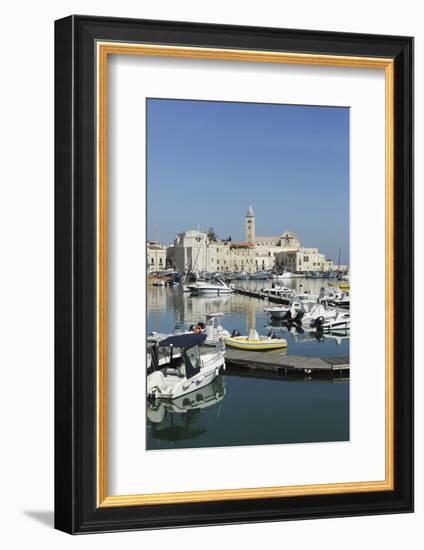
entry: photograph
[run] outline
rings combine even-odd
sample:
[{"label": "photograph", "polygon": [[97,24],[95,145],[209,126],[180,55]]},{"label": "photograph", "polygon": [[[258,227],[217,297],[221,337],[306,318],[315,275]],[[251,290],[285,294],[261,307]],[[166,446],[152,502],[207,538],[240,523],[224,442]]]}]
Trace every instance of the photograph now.
[{"label": "photograph", "polygon": [[350,358],[349,169],[349,107],[235,102],[164,98],[146,98],[146,326],[147,360],[146,371],[146,450],[330,442],[345,442],[350,440]]},{"label": "photograph", "polygon": [[[244,524],[290,522],[293,543],[300,548],[306,519],[314,532],[304,544],[329,539],[324,524],[338,523],[334,541],[346,540],[346,520],[376,525],[370,517],[414,512],[414,186],[414,24],[401,25],[402,14],[383,18],[377,9],[365,22],[354,10],[349,22],[332,9],[293,19],[259,10],[249,19],[230,7],[212,23],[182,12],[178,4],[178,17],[130,12],[123,16],[65,14],[54,22],[54,339],[54,412],[54,462],[54,528],[68,534],[103,533],[135,537],[137,531],[179,533],[233,525],[238,535]],[[407,520],[390,517],[385,540],[398,546]],[[15,246],[14,259],[27,249],[29,231],[23,229],[24,246]],[[46,445],[52,446],[51,423],[45,418]],[[23,200],[19,192],[19,204],[33,212],[35,201]],[[30,521],[42,514],[25,504]],[[29,178],[31,193],[41,194],[42,188]],[[27,361],[39,382],[41,370]],[[13,530],[22,532],[23,513]],[[31,249],[39,256],[39,238]],[[40,472],[52,463],[43,459]]]}]

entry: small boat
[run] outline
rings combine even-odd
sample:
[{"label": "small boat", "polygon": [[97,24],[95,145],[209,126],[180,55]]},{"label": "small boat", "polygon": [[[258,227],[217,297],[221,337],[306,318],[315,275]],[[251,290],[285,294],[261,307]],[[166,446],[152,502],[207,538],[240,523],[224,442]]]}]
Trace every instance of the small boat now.
[{"label": "small boat", "polygon": [[294,274],[292,272],[288,271],[284,271],[284,272],[279,275],[278,274],[278,279],[289,279],[293,278]]},{"label": "small boat", "polygon": [[348,283],[342,283],[338,285],[340,289],[345,290],[349,290],[350,288],[350,284]]},{"label": "small boat", "polygon": [[215,294],[220,295],[225,294],[229,294],[234,292],[233,286],[228,286],[225,282],[220,279],[216,279],[211,282],[199,282],[188,286],[192,294]]},{"label": "small boat", "polygon": [[220,323],[220,319],[225,314],[217,312],[215,313],[211,313],[206,315],[206,323],[204,331],[207,337],[204,343],[206,345],[217,345],[218,341],[222,340],[226,337],[230,337],[230,332],[222,327]]},{"label": "small boat", "polygon": [[248,336],[235,336],[225,337],[224,341],[227,346],[239,349],[245,350],[262,351],[285,348],[287,347],[287,341],[284,339],[275,338],[268,336],[259,336],[256,330],[251,329]]},{"label": "small boat", "polygon": [[[217,312],[215,313],[206,314],[206,323],[200,321],[196,324],[186,325],[183,323],[176,323],[173,334],[174,336],[184,334],[201,333],[206,335],[206,339],[203,345],[214,346],[223,340],[223,337],[230,336],[230,332],[222,327],[220,323],[220,318],[226,314],[224,313]],[[172,335],[164,335],[166,337]]]},{"label": "small boat", "polygon": [[221,368],[225,368],[225,351],[222,346],[208,353],[200,355],[199,346],[203,344],[207,338],[206,334],[198,334],[192,333],[168,337],[158,342],[148,350],[151,364],[147,378],[147,392],[148,398],[155,400],[156,398],[172,400],[197,390],[211,383],[218,375]]},{"label": "small boat", "polygon": [[271,287],[261,288],[260,291],[261,294],[267,297],[284,297],[291,296],[296,292],[294,291],[296,290],[285,287],[278,285],[273,284],[273,286]]},{"label": "small boat", "polygon": [[316,294],[312,294],[310,290],[305,290],[304,292],[300,292],[296,293],[296,299],[302,302],[315,303],[315,305],[318,301],[320,296]]},{"label": "small boat", "polygon": [[350,312],[337,312],[336,316],[334,317],[323,320],[321,318],[317,319],[315,326],[316,330],[329,331],[335,331],[344,329],[345,330],[350,329]]},{"label": "small boat", "polygon": [[332,300],[328,301],[329,305],[331,305],[335,307],[339,307],[349,309],[350,307],[350,291],[346,290],[343,290],[340,296],[337,297]]},{"label": "small boat", "polygon": [[265,308],[264,309],[265,312],[270,314],[273,319],[284,320],[290,320],[300,312],[305,312],[305,305],[302,301],[292,300],[286,305],[277,306]]},{"label": "small boat", "polygon": [[335,318],[337,314],[336,310],[332,308],[328,308],[322,304],[315,304],[301,319],[302,327],[306,327],[309,325],[311,328],[315,328],[316,323],[321,324],[331,319]]}]

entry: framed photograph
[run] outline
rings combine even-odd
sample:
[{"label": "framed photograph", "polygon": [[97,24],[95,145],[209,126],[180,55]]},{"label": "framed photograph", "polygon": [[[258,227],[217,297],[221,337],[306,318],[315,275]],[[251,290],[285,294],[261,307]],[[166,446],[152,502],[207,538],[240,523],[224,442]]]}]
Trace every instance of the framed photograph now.
[{"label": "framed photograph", "polygon": [[403,37],[76,16],[70,16],[55,23],[55,304],[55,526],[62,531],[78,533],[408,512],[413,511],[413,116],[413,38]]}]

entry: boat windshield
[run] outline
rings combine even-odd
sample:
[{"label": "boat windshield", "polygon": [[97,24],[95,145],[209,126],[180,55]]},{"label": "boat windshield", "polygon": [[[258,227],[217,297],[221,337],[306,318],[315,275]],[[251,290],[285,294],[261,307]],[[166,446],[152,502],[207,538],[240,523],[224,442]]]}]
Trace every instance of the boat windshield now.
[{"label": "boat windshield", "polygon": [[172,368],[177,368],[181,366],[182,360],[181,352],[171,347],[163,346],[165,347],[156,347],[155,351],[157,355],[157,363],[159,368],[165,368],[163,367]]},{"label": "boat windshield", "polygon": [[193,367],[197,367],[200,363],[200,357],[199,348],[197,347],[193,347],[186,351],[186,354],[190,361],[193,366]]},{"label": "boat windshield", "polygon": [[197,346],[184,351],[185,358],[186,374],[187,379],[188,379],[199,373],[201,364],[200,357],[199,349]]}]

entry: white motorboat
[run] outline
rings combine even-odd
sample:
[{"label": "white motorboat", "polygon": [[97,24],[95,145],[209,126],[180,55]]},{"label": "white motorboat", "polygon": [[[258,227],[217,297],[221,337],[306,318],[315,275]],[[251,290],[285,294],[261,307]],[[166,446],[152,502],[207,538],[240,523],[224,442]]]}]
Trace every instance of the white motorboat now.
[{"label": "white motorboat", "polygon": [[293,273],[289,271],[284,271],[282,274],[278,275],[278,279],[282,279],[282,280],[286,279],[290,279],[293,278]]},{"label": "white motorboat", "polygon": [[207,337],[204,333],[197,334],[193,333],[166,337],[148,350],[151,357],[151,371],[147,377],[147,394],[150,399],[158,398],[172,400],[199,389],[211,383],[219,373],[220,369],[225,367],[225,354],[224,347],[218,346],[209,353],[200,355],[199,346],[204,343]]},{"label": "white motorboat", "polygon": [[295,291],[296,290],[292,289],[282,286],[273,284],[273,286],[271,287],[265,287],[260,289],[260,293],[268,297],[291,297],[294,295]]},{"label": "white motorboat", "polygon": [[336,287],[322,287],[320,294],[319,301],[335,307],[350,308],[350,291],[345,289],[343,290]]},{"label": "white motorboat", "polygon": [[[206,323],[202,322],[198,322],[197,324],[186,325],[178,323],[175,327],[173,334],[174,336],[184,334],[201,333],[206,334],[207,337],[204,344],[210,346],[218,344],[225,336],[230,336],[230,332],[222,327],[220,323],[221,317],[225,315],[225,313],[215,312],[206,315]],[[167,337],[172,335],[163,335]]]},{"label": "white motorboat", "polygon": [[193,294],[217,294],[215,295],[229,294],[234,292],[234,286],[228,286],[225,282],[220,279],[216,279],[210,282],[199,282],[192,285],[188,285],[188,287]]},{"label": "white motorboat", "polygon": [[296,316],[300,312],[305,312],[305,303],[297,300],[291,300],[287,305],[283,305],[265,308],[264,309],[265,312],[270,314],[273,319],[286,320],[290,320]]},{"label": "white motorboat", "polygon": [[206,345],[215,345],[226,337],[230,336],[230,332],[222,327],[220,323],[220,319],[225,314],[217,312],[213,313],[207,314],[206,318],[206,322],[205,326],[204,331],[207,337],[204,343]]},{"label": "white motorboat", "polygon": [[346,308],[349,309],[350,307],[350,292],[348,291],[343,291],[342,294],[339,299],[336,299],[331,302],[330,303],[336,307]]},{"label": "white motorboat", "polygon": [[345,330],[350,329],[350,313],[345,311],[338,311],[335,317],[330,318],[326,319],[321,322],[316,323],[316,328],[323,331],[330,331]]},{"label": "white motorboat", "polygon": [[296,274],[292,272],[288,271],[285,271],[281,273],[274,273],[272,276],[273,279],[282,280],[295,278],[303,276],[300,274]]},{"label": "white motorboat", "polygon": [[318,303],[319,297],[320,296],[316,294],[312,294],[311,291],[307,290],[302,292],[296,293],[296,299],[303,302],[308,303]]},{"label": "white motorboat", "polygon": [[334,308],[329,308],[322,304],[315,304],[310,310],[303,315],[301,319],[302,327],[307,328],[309,327],[314,328],[316,323],[320,324],[336,317],[337,312]]}]

